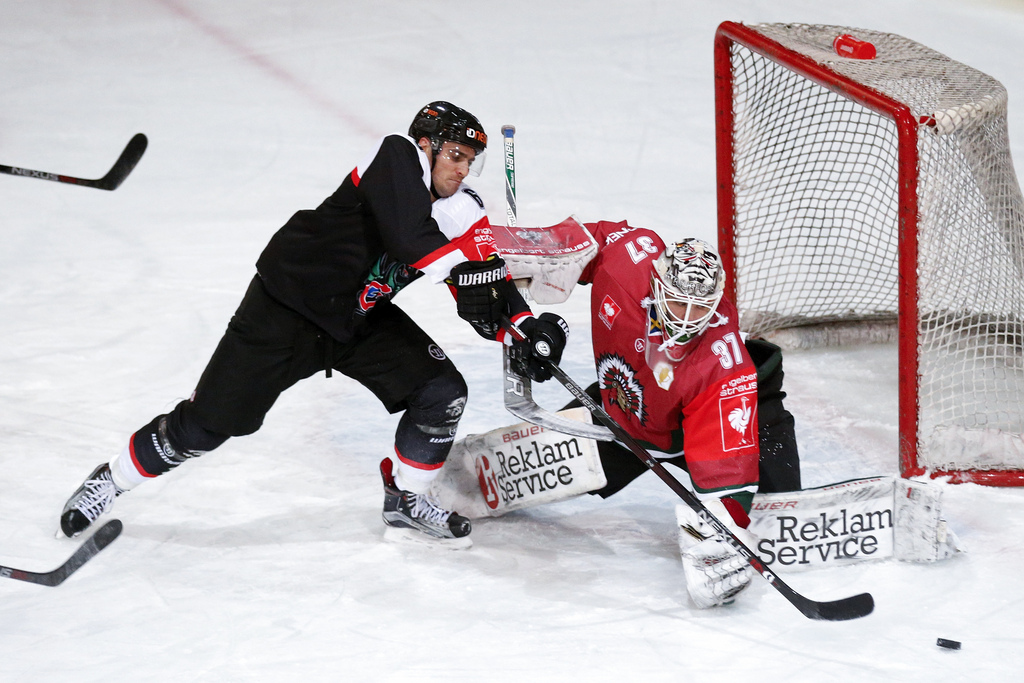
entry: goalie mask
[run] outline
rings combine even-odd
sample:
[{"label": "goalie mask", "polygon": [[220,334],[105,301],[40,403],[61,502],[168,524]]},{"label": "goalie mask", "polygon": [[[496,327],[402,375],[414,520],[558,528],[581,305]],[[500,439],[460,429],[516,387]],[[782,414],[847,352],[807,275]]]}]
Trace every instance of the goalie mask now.
[{"label": "goalie mask", "polygon": [[477,118],[466,110],[444,101],[435,101],[425,106],[418,112],[410,126],[408,135],[416,141],[424,137],[428,138],[435,158],[442,153],[442,147],[446,141],[469,147],[476,153],[470,165],[470,174],[478,177],[484,165],[487,136]]},{"label": "goalie mask", "polygon": [[725,275],[717,252],[709,243],[696,239],[688,239],[667,246],[665,252],[655,261],[652,276],[652,291],[647,346],[647,359],[652,368],[665,360],[674,363],[679,362],[685,355],[684,345],[708,329],[724,292]]}]

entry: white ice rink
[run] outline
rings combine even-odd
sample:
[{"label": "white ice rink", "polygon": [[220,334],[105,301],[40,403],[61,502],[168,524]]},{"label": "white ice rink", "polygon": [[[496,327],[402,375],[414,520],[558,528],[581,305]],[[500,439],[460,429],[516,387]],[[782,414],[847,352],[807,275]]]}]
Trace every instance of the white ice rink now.
[{"label": "white ice rink", "polygon": [[[87,177],[102,176],[133,133],[146,132],[150,149],[115,193],[0,175],[0,564],[42,571],[56,566],[80,543],[53,538],[62,503],[94,466],[121,450],[132,432],[189,395],[254,271],[254,262],[271,234],[297,209],[316,207],[382,134],[404,130],[420,105],[445,98],[478,114],[495,142],[502,124],[515,123],[520,223],[549,226],[574,213],[584,220],[627,220],[669,237],[715,238],[712,40],[721,20],[845,24],[902,34],[1001,79],[1010,94],[1010,139],[1020,169],[1024,151],[1024,1],[883,0],[456,2],[450,0],[246,1],[238,0],[3,0],[0,4],[0,163]],[[367,390],[346,378],[318,375],[285,393],[258,434],[239,439],[119,499],[113,513],[126,527],[118,541],[56,589],[0,580],[0,680],[7,681],[857,681],[1015,681],[1024,669],[1024,490],[943,485],[947,518],[969,552],[935,566],[882,562],[784,576],[797,591],[823,601],[869,590],[877,603],[870,617],[840,624],[807,620],[761,579],[730,608],[699,612],[688,603],[675,537],[674,495],[651,474],[606,502],[588,497],[476,523],[469,552],[448,552],[384,543],[378,462],[391,451],[395,423]],[[806,487],[896,471],[896,349],[882,346],[792,353],[786,357],[788,406],[797,418]],[[470,403],[459,434],[479,433],[515,421],[501,407],[500,351],[457,319],[447,290],[420,281],[397,299],[453,356],[470,383]],[[581,288],[560,310],[575,328],[563,366],[583,384],[590,381],[587,291]],[[474,185],[488,203],[493,223],[503,222],[503,182],[498,145],[492,143],[491,160]],[[534,392],[543,405],[556,409],[569,399],[563,388],[545,385]],[[958,653],[935,647],[937,636],[964,641]]]}]

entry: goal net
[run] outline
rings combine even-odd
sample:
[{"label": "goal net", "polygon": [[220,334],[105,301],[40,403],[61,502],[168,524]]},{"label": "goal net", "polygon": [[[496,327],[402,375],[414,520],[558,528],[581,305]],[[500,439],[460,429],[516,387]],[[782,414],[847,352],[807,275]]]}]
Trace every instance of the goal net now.
[{"label": "goal net", "polygon": [[[729,275],[729,294],[739,307],[741,328],[753,335],[769,336],[781,330],[810,330],[803,338],[843,338],[848,330],[893,331],[900,357],[900,470],[905,477],[925,474],[994,485],[1024,485],[1024,205],[1010,156],[1006,117],[1007,93],[999,81],[915,42],[893,34],[844,27],[789,24],[744,25],[727,22],[719,26],[715,49],[719,206],[719,247]],[[858,59],[842,48],[852,43],[863,48]]]}]

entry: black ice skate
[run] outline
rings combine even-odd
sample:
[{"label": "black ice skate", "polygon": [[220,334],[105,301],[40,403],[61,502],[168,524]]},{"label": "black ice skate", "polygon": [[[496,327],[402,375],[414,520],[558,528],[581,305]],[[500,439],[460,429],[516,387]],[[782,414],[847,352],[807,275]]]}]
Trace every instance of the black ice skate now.
[{"label": "black ice skate", "polygon": [[[393,465],[390,459],[386,458],[381,462],[380,470],[384,485],[385,496],[382,519],[391,528],[420,532],[414,536],[425,535],[444,542],[452,542],[452,546],[467,547],[472,543],[468,537],[471,531],[471,523],[469,519],[454,512],[443,509],[428,495],[399,490],[394,479],[392,469]],[[405,534],[404,538],[409,538],[410,534]]]},{"label": "black ice skate", "polygon": [[110,510],[116,497],[125,492],[113,482],[109,465],[105,463],[96,468],[68,500],[63,509],[60,520],[61,531],[69,538],[76,536],[86,529],[99,517]]}]

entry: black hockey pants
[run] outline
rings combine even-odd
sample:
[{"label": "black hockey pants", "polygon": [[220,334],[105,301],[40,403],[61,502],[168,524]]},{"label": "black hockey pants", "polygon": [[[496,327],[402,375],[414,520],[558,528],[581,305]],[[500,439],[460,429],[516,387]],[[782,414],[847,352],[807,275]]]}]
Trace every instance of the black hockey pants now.
[{"label": "black hockey pants", "polygon": [[137,464],[152,477],[164,473],[187,459],[217,447],[230,437],[255,433],[280,394],[298,381],[330,368],[354,379],[372,391],[391,414],[405,411],[396,432],[396,447],[402,458],[431,467],[445,461],[466,401],[467,387],[460,373],[435,342],[399,308],[388,302],[377,305],[370,313],[360,335],[348,342],[338,342],[310,321],[272,298],[256,275],[203,374],[191,399],[179,403],[170,414],[158,416],[132,436],[131,449]]}]

